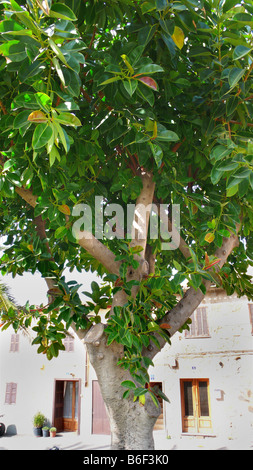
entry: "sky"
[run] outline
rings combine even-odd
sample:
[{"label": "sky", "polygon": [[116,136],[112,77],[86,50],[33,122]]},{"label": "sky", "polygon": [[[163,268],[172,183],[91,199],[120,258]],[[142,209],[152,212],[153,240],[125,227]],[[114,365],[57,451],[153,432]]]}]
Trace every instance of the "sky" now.
[{"label": "sky", "polygon": [[[47,286],[45,281],[39,273],[35,274],[26,273],[22,276],[17,275],[14,279],[11,275],[0,276],[0,282],[4,283],[9,289],[10,294],[19,305],[24,306],[28,300],[31,305],[47,304]],[[75,280],[83,286],[79,289],[79,294],[82,299],[86,297],[80,293],[83,291],[91,291],[90,286],[91,282],[94,280],[99,283],[100,279],[98,279],[96,275],[90,272],[88,273],[84,272],[80,274],[77,270],[70,273],[67,269],[64,274],[67,281]]]},{"label": "sky", "polygon": [[[45,281],[39,273],[34,274],[26,273],[22,276],[17,275],[14,279],[11,275],[0,276],[0,282],[4,283],[9,288],[9,292],[16,302],[17,303],[22,306],[24,306],[28,300],[30,305],[38,305],[42,304],[46,305],[48,303],[47,296],[47,286]],[[79,295],[84,302],[87,297],[80,292],[85,291],[91,291],[90,285],[93,280],[100,283],[102,278],[98,278],[95,273],[87,272],[84,271],[80,274],[76,269],[71,273],[67,269],[63,272],[67,281],[74,280],[83,285],[79,290]],[[249,273],[253,276],[253,267],[249,267]],[[1,245],[1,238],[0,240],[0,247]]]}]

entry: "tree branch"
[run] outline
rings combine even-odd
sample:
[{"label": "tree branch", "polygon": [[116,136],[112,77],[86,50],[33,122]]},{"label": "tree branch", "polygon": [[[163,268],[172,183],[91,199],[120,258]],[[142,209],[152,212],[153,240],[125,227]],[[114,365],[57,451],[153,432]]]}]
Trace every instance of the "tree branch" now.
[{"label": "tree branch", "polygon": [[[89,237],[78,240],[79,245],[87,251],[96,259],[110,272],[117,274],[119,273],[120,262],[114,262],[115,255],[104,245],[91,234],[86,233]],[[37,203],[37,196],[35,195],[29,190],[22,188],[16,187],[15,189],[18,195],[23,199],[30,205],[33,207],[35,207]]]},{"label": "tree branch", "polygon": [[[195,290],[192,286],[185,293],[183,297],[174,308],[165,315],[160,321],[160,323],[167,323],[171,326],[168,331],[171,338],[180,328],[181,328],[194,311],[199,305],[205,296],[205,294],[199,289]],[[220,258],[220,260],[215,267],[216,272],[224,265],[227,260],[228,256],[232,253],[233,249],[239,245],[239,240],[237,234],[231,234],[231,238],[224,238],[222,246],[215,253],[215,257]],[[166,341],[157,334],[155,335],[160,344],[160,349],[153,345],[151,345],[143,350],[143,355],[153,359],[158,352],[166,345]],[[211,286],[211,281],[207,280],[203,280],[203,283],[207,291]],[[237,228],[237,233],[238,233],[240,226],[238,223]]]},{"label": "tree branch", "polygon": [[137,199],[135,208],[131,234],[132,236],[131,247],[140,246],[144,249],[140,254],[141,258],[145,258],[145,253],[147,241],[147,237],[149,220],[153,201],[155,186],[153,179],[153,175],[145,171],[142,171],[141,176],[143,187],[139,196]]},{"label": "tree branch", "polygon": [[91,234],[89,234],[89,238],[83,238],[78,241],[79,245],[87,251],[96,259],[110,272],[114,274],[119,274],[119,268],[121,263],[119,261],[115,261],[115,254],[110,251],[105,245],[98,240]]}]

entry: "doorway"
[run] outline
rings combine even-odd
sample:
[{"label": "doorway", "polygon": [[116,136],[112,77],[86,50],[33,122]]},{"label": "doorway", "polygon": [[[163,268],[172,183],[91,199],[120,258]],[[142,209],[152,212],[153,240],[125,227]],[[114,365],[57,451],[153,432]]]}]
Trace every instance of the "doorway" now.
[{"label": "doorway", "polygon": [[212,432],[212,426],[210,408],[209,383],[209,379],[181,379],[180,383],[181,391],[182,419],[182,431],[189,433],[198,433],[202,434],[208,432]]},{"label": "doorway", "polygon": [[67,431],[79,431],[80,427],[80,380],[55,380],[55,386],[53,418],[53,422],[58,432]]},{"label": "doorway", "polygon": [[[98,381],[94,380],[92,383],[92,434],[103,434],[110,435],[110,426],[108,414],[102,397]],[[153,430],[159,430],[164,429],[163,401],[159,396],[158,398],[161,408],[161,413],[156,422]],[[162,382],[150,382],[151,387],[158,388],[162,391]]]},{"label": "doorway", "polygon": [[110,435],[111,431],[110,430],[110,424],[109,419],[105,405],[101,393],[99,384],[97,380],[93,380],[92,383],[92,434],[101,434]]}]

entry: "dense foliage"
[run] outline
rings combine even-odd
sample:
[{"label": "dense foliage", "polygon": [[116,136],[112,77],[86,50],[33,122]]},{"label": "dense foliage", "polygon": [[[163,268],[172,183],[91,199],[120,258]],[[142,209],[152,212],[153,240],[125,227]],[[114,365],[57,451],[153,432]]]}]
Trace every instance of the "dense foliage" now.
[{"label": "dense foliage", "polygon": [[[253,152],[253,73],[252,2],[236,0],[120,0],[90,1],[11,0],[1,1],[0,44],[0,130],[0,234],[8,236],[1,257],[1,272],[14,275],[38,271],[45,277],[57,277],[59,290],[50,306],[18,312],[14,310],[4,317],[5,325],[31,324],[31,319],[36,316],[38,324],[35,328],[40,352],[45,352],[49,359],[58,354],[66,330],[74,320],[77,328],[85,328],[100,321],[99,310],[110,306],[114,292],[124,288],[130,298],[124,308],[116,307],[107,324],[109,343],[115,340],[125,345],[126,356],[122,362],[134,372],[140,370],[142,346],[147,346],[155,331],[168,338],[168,325],[157,325],[162,316],[176,304],[176,295],[182,293],[182,280],[205,293],[204,279],[211,279],[224,287],[228,294],[235,293],[253,298],[252,287],[247,271],[248,266],[253,264],[252,164]],[[155,275],[141,281],[126,282],[126,267],[137,262],[127,240],[104,237],[103,242],[122,262],[120,274],[108,273],[100,262],[82,249],[73,236],[71,228],[76,217],[72,215],[73,207],[83,202],[95,210],[95,195],[104,197],[104,212],[112,204],[135,204],[142,187],[140,168],[152,172],[156,185],[154,203],[180,204],[181,234],[192,255],[186,259],[179,249],[172,251],[161,250],[161,238],[147,241],[156,257]],[[106,276],[102,288],[93,282],[90,302],[83,306],[77,291],[81,287],[74,282],[66,283],[63,276],[66,267],[80,271],[90,269]],[[225,238],[239,230],[240,243],[217,276],[210,266],[216,262],[215,252]],[[20,197],[19,189],[27,189],[37,198],[35,208]],[[44,227],[46,237],[40,237],[34,226],[39,217]],[[104,217],[105,229],[109,230],[109,220],[116,222],[112,214]],[[139,286],[137,298],[130,297],[133,283]],[[151,361],[146,359],[145,368]]]}]

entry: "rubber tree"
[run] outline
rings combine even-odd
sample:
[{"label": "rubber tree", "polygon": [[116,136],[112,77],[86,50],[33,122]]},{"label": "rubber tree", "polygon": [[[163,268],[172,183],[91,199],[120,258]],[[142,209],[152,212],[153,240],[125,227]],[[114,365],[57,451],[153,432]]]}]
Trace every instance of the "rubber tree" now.
[{"label": "rubber tree", "polygon": [[[2,274],[21,275],[26,272],[40,272],[48,287],[48,304],[14,309],[2,315],[3,328],[32,327],[36,335],[33,342],[49,360],[58,356],[69,328],[74,330],[87,348],[91,362],[96,372],[111,424],[112,449],[153,449],[153,427],[160,412],[158,398],[168,399],[163,393],[151,388],[148,370],[156,355],[171,343],[176,332],[189,328],[190,318],[212,284],[220,286],[229,294],[253,298],[248,267],[253,264],[252,167],[253,144],[252,69],[252,2],[236,0],[148,0],[89,1],[11,0],[1,2],[0,43],[1,136],[0,141],[0,233],[6,237],[0,260]],[[93,282],[86,293],[90,300],[83,304],[79,295],[81,287],[74,279],[67,282],[64,276],[66,267],[71,271],[96,272],[102,283]]]}]

